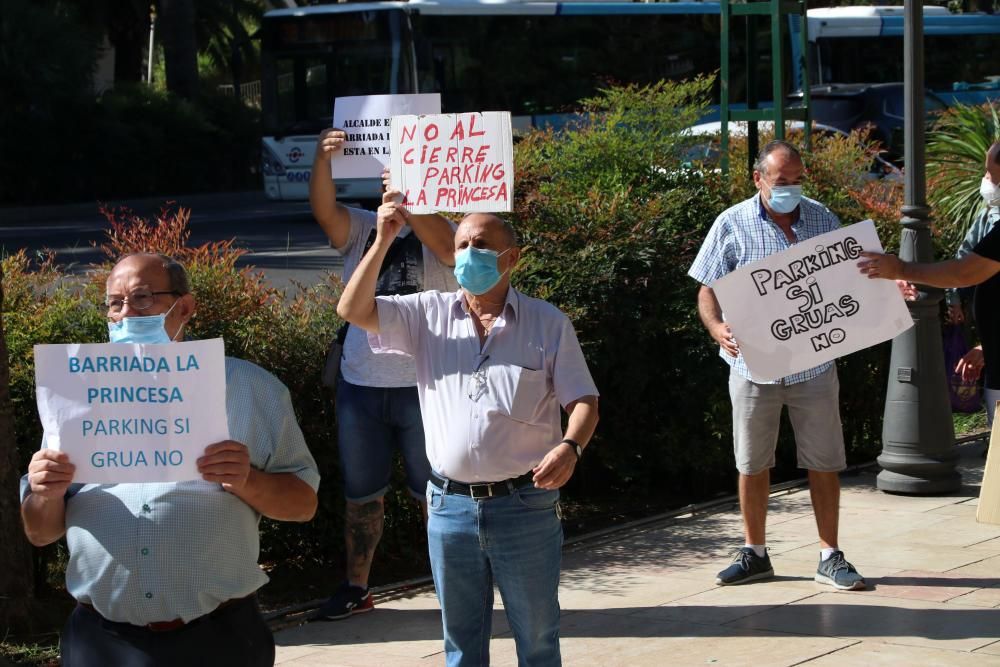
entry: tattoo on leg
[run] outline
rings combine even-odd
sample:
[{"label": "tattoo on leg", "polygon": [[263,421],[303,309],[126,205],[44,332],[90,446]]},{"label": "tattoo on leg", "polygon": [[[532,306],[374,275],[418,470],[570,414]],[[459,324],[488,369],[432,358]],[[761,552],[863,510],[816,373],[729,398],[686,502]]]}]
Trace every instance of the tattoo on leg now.
[{"label": "tattoo on leg", "polygon": [[349,579],[357,581],[367,581],[375,549],[382,535],[384,519],[384,506],[382,498],[360,504],[347,502],[345,517],[345,539],[347,550],[347,571]]}]

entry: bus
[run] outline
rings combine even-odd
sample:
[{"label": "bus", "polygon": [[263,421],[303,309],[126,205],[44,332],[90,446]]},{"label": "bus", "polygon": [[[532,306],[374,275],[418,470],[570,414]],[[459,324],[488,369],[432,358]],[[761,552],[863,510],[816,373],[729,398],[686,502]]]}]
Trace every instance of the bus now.
[{"label": "bus", "polygon": [[[611,83],[649,83],[713,73],[719,69],[720,10],[718,2],[701,2],[415,0],[338,3],[268,11],[262,21],[262,168],[266,196],[271,199],[306,200],[317,133],[331,124],[333,99],[351,95],[439,92],[444,113],[486,110],[510,110],[515,133],[542,126],[561,127],[571,116],[577,102]],[[847,7],[808,11],[811,81],[883,82],[902,81],[902,8]],[[928,85],[952,90],[957,82],[970,87],[997,72],[978,46],[1000,34],[1000,16],[952,15],[938,7],[925,7]],[[788,59],[782,66],[792,89],[800,88],[805,78],[798,68],[801,21],[790,15],[787,29]],[[757,62],[758,97],[766,107],[770,98],[770,33],[762,26]],[[350,199],[378,199],[379,179],[337,180],[338,196]],[[733,91],[743,91],[745,46],[742,30],[736,30],[730,48]],[[976,67],[955,67],[957,58],[975,59]],[[968,74],[961,83],[943,76],[946,72]],[[955,93],[950,99],[971,99],[980,93],[972,88],[964,98]],[[934,38],[951,40],[936,53]],[[717,112],[704,119],[717,120]]]},{"label": "bus", "polygon": [[[904,19],[902,6],[853,6],[808,10],[810,80],[814,84],[891,83],[903,81],[903,41]],[[990,99],[1000,99],[1000,59],[996,56],[1000,43],[1000,16],[979,13],[953,14],[943,7],[924,6],[924,33],[925,89],[946,103],[980,104]],[[792,44],[800,44],[801,20],[790,16]]]},{"label": "bus", "polygon": [[[346,3],[277,10],[266,13],[262,25],[262,75],[263,167],[266,195],[273,199],[305,199],[317,133],[330,125],[334,97],[392,93],[439,92],[444,113],[486,110],[510,110],[515,133],[537,126],[565,124],[577,101],[614,82],[642,84],[712,73],[719,69],[719,6],[717,2],[640,3],[636,2],[500,2],[485,0],[412,0],[408,2]],[[338,180],[338,196],[356,199],[379,197],[378,180]],[[760,67],[769,68],[769,54]]]}]

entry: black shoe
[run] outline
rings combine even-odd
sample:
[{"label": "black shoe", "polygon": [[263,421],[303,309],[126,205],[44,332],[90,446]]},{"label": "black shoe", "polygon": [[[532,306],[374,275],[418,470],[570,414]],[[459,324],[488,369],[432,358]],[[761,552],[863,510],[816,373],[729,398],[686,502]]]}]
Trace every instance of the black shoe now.
[{"label": "black shoe", "polygon": [[338,589],[320,608],[314,617],[314,620],[338,620],[346,618],[354,614],[371,611],[374,607],[373,599],[369,589],[363,589],[344,582]]},{"label": "black shoe", "polygon": [[830,585],[840,590],[861,590],[866,588],[866,583],[864,579],[850,563],[845,560],[843,552],[837,550],[828,559],[820,561],[814,580],[819,583]]},{"label": "black shoe", "polygon": [[774,573],[769,557],[766,552],[763,557],[757,556],[754,550],[749,547],[743,547],[735,552],[732,564],[717,575],[716,585],[736,585],[773,577]]}]

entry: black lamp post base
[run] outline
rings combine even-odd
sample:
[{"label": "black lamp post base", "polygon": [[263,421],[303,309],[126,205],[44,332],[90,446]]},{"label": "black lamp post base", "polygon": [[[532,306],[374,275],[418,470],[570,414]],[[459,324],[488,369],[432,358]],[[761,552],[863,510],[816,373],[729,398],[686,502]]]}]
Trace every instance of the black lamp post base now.
[{"label": "black lamp post base", "polygon": [[948,493],[959,490],[961,486],[961,475],[955,469],[955,462],[957,458],[957,452],[951,451],[932,458],[920,453],[910,455],[895,453],[889,454],[885,453],[877,459],[883,470],[877,475],[877,488],[883,492],[912,495],[934,495]]}]

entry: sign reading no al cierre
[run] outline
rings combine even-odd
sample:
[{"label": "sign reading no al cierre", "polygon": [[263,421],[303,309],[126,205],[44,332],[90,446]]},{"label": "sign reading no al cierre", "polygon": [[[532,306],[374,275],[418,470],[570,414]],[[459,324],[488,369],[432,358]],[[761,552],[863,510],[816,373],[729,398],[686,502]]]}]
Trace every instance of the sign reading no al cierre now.
[{"label": "sign reading no al cierre", "polygon": [[35,345],[37,403],[44,433],[42,446],[64,451],[76,467],[75,483],[161,482],[200,479],[195,462],[207,446],[229,438],[226,405],[224,344],[221,338],[212,340],[154,345],[126,344]]},{"label": "sign reading no al cierre", "polygon": [[863,251],[883,252],[872,220],[866,220],[795,244],[791,248],[740,268],[716,281],[712,286],[746,364],[755,381],[768,382],[800,372],[892,338],[914,325],[895,281],[869,279],[856,267]]}]

